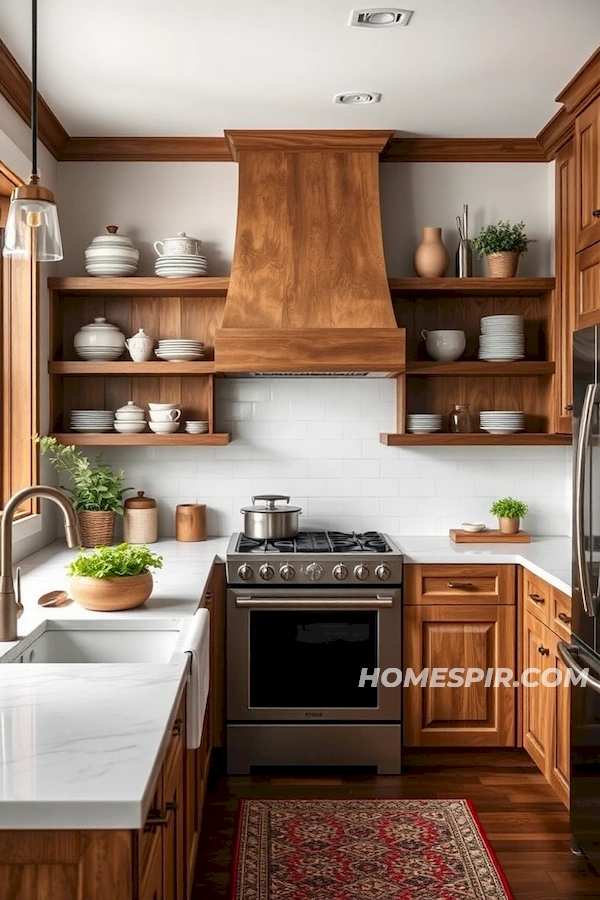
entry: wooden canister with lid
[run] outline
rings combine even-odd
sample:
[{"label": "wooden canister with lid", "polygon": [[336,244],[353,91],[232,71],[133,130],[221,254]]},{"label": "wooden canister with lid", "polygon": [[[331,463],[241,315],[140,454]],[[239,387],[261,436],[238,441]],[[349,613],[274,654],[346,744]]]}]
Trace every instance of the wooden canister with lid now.
[{"label": "wooden canister with lid", "polygon": [[144,491],[138,491],[137,496],[127,499],[124,504],[123,529],[123,535],[124,541],[133,544],[145,544],[157,542],[158,536],[158,516],[156,499],[146,497]]}]

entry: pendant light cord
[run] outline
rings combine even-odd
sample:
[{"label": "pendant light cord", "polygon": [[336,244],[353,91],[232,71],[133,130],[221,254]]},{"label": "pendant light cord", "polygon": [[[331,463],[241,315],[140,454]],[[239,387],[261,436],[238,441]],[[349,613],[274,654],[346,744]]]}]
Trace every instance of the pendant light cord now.
[{"label": "pendant light cord", "polygon": [[37,176],[37,143],[38,121],[38,103],[37,80],[37,12],[38,5],[37,0],[32,0],[32,80],[31,103],[32,156],[32,173]]}]

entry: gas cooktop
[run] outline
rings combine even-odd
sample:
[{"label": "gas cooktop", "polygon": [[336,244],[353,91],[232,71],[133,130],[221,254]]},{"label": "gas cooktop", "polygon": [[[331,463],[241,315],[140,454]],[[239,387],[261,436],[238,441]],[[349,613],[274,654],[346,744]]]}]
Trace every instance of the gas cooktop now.
[{"label": "gas cooktop", "polygon": [[403,555],[387,536],[375,531],[361,533],[333,531],[301,531],[293,539],[257,540],[242,534],[233,534],[228,547],[226,561],[227,580],[230,585],[260,585],[264,587],[297,587],[310,584],[337,587],[367,587],[387,582],[392,585],[401,583]]}]

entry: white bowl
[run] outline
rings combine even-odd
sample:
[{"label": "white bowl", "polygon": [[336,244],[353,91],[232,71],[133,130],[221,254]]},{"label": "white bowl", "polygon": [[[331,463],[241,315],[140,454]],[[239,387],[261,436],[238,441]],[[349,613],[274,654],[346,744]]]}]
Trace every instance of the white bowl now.
[{"label": "white bowl", "polygon": [[162,403],[150,402],[147,404],[149,409],[150,410],[154,411],[178,409],[177,403]]},{"label": "white bowl", "polygon": [[159,434],[170,434],[176,432],[179,428],[179,422],[152,422],[152,421],[148,423],[150,428],[154,433]]},{"label": "white bowl", "polygon": [[145,422],[145,415],[144,411],[140,412],[130,411],[132,412],[115,412],[115,421],[122,423],[130,423]]},{"label": "white bowl", "polygon": [[486,524],[481,523],[461,523],[461,529],[465,531],[470,533],[474,533],[481,532],[487,530]]},{"label": "white bowl", "polygon": [[125,434],[134,434],[142,432],[145,429],[146,421],[120,421],[114,420],[114,428],[117,432]]}]

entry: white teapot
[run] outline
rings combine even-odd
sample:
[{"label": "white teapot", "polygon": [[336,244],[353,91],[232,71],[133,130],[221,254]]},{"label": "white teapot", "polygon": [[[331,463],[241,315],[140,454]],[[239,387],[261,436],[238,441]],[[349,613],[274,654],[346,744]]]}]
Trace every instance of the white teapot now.
[{"label": "white teapot", "polygon": [[149,336],[145,334],[144,329],[140,328],[138,332],[125,341],[125,345],[131,357],[134,362],[143,362],[151,360],[153,357],[154,340]]}]

